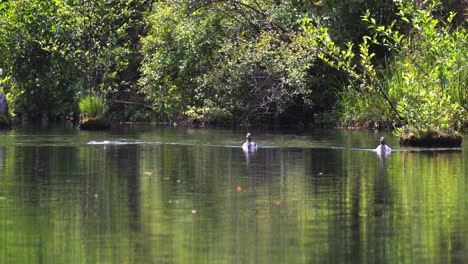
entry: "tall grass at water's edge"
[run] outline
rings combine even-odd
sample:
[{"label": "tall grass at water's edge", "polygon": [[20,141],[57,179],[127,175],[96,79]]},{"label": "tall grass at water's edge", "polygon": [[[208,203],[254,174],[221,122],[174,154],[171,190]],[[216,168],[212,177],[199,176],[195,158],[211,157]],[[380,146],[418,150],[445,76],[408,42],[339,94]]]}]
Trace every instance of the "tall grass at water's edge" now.
[{"label": "tall grass at water's edge", "polygon": [[96,117],[100,116],[104,113],[105,109],[105,103],[103,99],[97,96],[86,96],[86,97],[82,99],[79,103],[79,107],[82,114],[86,114],[90,117]]}]

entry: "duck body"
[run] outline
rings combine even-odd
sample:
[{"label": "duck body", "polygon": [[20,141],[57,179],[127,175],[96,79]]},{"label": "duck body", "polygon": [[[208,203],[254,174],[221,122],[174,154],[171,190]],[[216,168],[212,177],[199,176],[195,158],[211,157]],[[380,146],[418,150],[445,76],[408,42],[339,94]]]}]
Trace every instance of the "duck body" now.
[{"label": "duck body", "polygon": [[380,154],[381,153],[387,154],[391,153],[392,149],[386,145],[384,144],[382,144],[378,146],[375,150],[376,152]]},{"label": "duck body", "polygon": [[257,146],[255,142],[251,141],[250,142],[248,141],[246,142],[242,145],[243,150],[250,150],[257,149]]}]

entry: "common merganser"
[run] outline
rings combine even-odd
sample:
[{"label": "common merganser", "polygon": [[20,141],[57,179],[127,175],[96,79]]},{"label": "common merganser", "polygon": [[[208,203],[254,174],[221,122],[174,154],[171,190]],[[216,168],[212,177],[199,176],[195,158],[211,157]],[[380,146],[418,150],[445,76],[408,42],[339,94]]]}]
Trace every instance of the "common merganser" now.
[{"label": "common merganser", "polygon": [[246,136],[246,141],[242,146],[243,149],[245,150],[249,150],[256,149],[257,147],[256,143],[252,141],[252,138],[251,133],[247,133]]},{"label": "common merganser", "polygon": [[380,137],[380,144],[375,150],[376,152],[380,154],[380,153],[387,154],[391,153],[392,149],[385,144],[385,139],[384,137]]}]

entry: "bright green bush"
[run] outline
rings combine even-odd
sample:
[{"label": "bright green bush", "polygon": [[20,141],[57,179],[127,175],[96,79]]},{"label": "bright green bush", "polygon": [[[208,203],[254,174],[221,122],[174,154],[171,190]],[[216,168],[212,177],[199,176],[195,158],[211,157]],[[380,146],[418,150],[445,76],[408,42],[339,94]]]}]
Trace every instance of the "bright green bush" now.
[{"label": "bright green bush", "polygon": [[96,96],[86,96],[79,102],[79,106],[81,113],[89,116],[90,117],[98,117],[102,115],[104,113],[106,105],[104,100],[100,97]]},{"label": "bright green bush", "polygon": [[467,119],[468,95],[467,97],[468,76],[468,34],[464,28],[451,29],[452,20],[455,16],[454,12],[446,21],[439,21],[431,15],[431,11],[437,6],[435,1],[426,9],[420,9],[412,5],[401,6],[401,15],[403,20],[411,22],[413,27],[408,38],[404,39],[398,48],[399,54],[392,59],[384,77],[384,82],[390,98],[397,103],[398,110],[408,126],[430,131],[446,131],[460,128]]}]

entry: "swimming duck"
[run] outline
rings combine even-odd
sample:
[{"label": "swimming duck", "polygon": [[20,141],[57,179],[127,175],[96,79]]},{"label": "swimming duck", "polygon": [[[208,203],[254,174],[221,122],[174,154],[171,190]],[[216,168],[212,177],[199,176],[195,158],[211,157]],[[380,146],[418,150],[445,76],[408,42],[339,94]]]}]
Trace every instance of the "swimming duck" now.
[{"label": "swimming duck", "polygon": [[257,147],[256,143],[252,141],[252,138],[251,133],[247,133],[246,136],[246,141],[242,146],[243,149],[246,150],[252,150],[257,148]]},{"label": "swimming duck", "polygon": [[376,152],[380,154],[381,153],[388,154],[392,151],[390,147],[388,147],[385,143],[385,139],[384,137],[380,137],[380,144],[375,150]]}]

